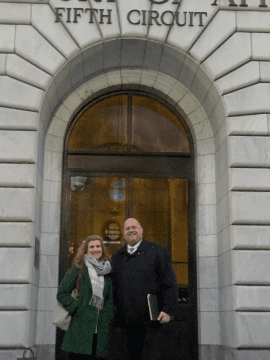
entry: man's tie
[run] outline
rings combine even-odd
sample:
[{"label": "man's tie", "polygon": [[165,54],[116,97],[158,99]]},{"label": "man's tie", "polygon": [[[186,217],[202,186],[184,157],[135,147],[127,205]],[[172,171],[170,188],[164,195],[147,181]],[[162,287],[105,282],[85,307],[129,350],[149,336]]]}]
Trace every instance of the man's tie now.
[{"label": "man's tie", "polygon": [[134,248],[129,248],[129,254],[132,254],[134,252]]}]

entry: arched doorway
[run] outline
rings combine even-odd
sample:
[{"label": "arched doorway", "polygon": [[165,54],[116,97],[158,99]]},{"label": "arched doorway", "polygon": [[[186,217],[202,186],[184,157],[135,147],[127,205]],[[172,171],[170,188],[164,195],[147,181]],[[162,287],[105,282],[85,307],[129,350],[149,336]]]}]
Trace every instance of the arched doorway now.
[{"label": "arched doorway", "polygon": [[140,221],[144,229],[144,235],[148,240],[160,243],[171,251],[173,265],[179,285],[179,304],[176,319],[168,327],[164,327],[158,347],[148,342],[151,349],[158,352],[152,356],[156,359],[177,359],[183,356],[187,359],[198,359],[196,279],[195,229],[195,216],[194,155],[192,138],[186,124],[173,108],[160,99],[139,91],[119,91],[99,98],[84,106],[72,120],[66,134],[65,145],[64,164],[61,241],[60,252],[60,281],[70,265],[77,248],[87,235],[98,234],[105,238],[107,250],[111,255],[123,245],[122,226],[126,217],[135,217]]}]

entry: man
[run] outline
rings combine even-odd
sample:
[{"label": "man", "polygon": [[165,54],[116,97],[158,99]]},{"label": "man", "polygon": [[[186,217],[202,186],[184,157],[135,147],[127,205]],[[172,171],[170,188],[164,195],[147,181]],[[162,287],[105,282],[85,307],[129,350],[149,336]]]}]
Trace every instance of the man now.
[{"label": "man", "polygon": [[125,221],[124,228],[124,237],[126,241],[126,245],[116,252],[112,258],[112,274],[116,312],[116,322],[118,326],[126,329],[127,335],[129,355],[129,360],[141,360],[142,358],[145,335],[147,326],[150,322],[150,318],[147,300],[147,294],[157,294],[161,311],[158,318],[159,323],[162,324],[169,322],[174,314],[177,303],[177,282],[171,264],[171,258],[168,250],[157,244],[146,241],[143,237],[143,230],[139,222],[135,218],[130,218]]}]

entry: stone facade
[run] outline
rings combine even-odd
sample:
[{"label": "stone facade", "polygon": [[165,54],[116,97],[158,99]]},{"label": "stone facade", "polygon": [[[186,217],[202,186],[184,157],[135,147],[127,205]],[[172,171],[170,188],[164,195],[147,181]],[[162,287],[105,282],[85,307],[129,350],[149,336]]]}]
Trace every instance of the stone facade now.
[{"label": "stone facade", "polygon": [[[200,360],[211,359],[268,359],[270,355],[269,329],[270,313],[270,267],[268,263],[270,211],[270,156],[270,105],[269,101],[270,87],[270,3],[266,0],[241,1],[184,0],[180,6],[177,1],[158,4],[147,0],[104,2],[88,2],[49,0],[42,3],[5,1],[0,3],[0,256],[0,350],[0,360],[12,360],[22,357],[23,349],[31,346],[39,360],[54,359],[55,331],[53,316],[58,280],[63,141],[68,123],[74,111],[88,98],[99,93],[104,93],[116,86],[137,87],[144,86],[151,93],[157,92],[170,102],[180,107],[186,116],[194,139],[196,158],[196,223],[199,339]],[[166,11],[186,13],[186,26],[169,26],[163,23],[143,25],[143,9],[158,12],[160,17]],[[93,22],[89,24],[89,13],[86,20],[86,10],[90,6],[111,11],[111,25],[107,18],[101,24],[100,11],[95,14]],[[68,10],[56,10],[57,7],[85,9],[77,19],[67,22]],[[35,238],[40,240],[40,269],[34,268]],[[141,21],[137,26],[128,21],[127,14],[134,9],[141,11],[132,13],[132,22]],[[194,16],[196,12],[208,14]],[[57,12],[62,14],[57,22]]]}]

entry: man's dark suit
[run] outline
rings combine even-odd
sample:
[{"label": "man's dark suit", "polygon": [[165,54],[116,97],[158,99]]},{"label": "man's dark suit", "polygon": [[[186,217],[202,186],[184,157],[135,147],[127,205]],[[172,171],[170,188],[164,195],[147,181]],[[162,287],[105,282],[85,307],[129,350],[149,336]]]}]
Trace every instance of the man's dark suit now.
[{"label": "man's dark suit", "polygon": [[134,351],[138,350],[137,355],[133,357],[139,360],[138,349],[142,348],[145,334],[138,334],[146,329],[146,324],[150,322],[149,311],[147,301],[147,294],[157,294],[159,299],[160,310],[171,316],[175,314],[177,302],[177,282],[171,264],[171,257],[169,251],[161,246],[152,242],[149,242],[143,239],[136,252],[129,254],[126,246],[117,251],[112,258],[112,275],[114,294],[114,303],[116,307],[116,314],[115,318],[117,325],[127,329],[134,329],[135,342],[134,347]]}]

